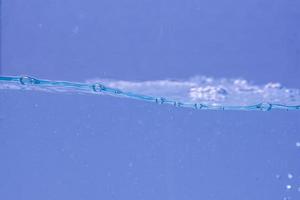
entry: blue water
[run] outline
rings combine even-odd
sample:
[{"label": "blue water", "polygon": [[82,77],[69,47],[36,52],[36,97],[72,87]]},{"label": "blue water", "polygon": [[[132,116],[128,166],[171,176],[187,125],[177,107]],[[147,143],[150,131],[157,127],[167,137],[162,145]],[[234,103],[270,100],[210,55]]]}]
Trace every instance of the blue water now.
[{"label": "blue water", "polygon": [[[86,1],[70,0],[16,0],[1,2],[0,158],[0,199],[12,200],[69,199],[75,200],[96,199],[118,200],[123,199],[211,200],[300,199],[300,119],[299,104],[300,73],[299,50],[300,42],[299,15],[300,1],[266,0],[241,1],[173,0],[154,1],[144,0],[90,0]],[[240,109],[252,111],[241,113]]]}]

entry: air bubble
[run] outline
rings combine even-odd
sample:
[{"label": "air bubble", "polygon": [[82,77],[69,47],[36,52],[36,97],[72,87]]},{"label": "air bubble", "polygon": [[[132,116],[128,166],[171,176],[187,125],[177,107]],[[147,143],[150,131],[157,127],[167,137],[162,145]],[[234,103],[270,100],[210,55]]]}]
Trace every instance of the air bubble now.
[{"label": "air bubble", "polygon": [[92,84],[92,88],[94,92],[102,92],[105,88],[106,87],[101,84],[97,83],[93,85]]},{"label": "air bubble", "polygon": [[286,185],[286,189],[288,190],[292,189],[292,185]]},{"label": "air bubble", "polygon": [[161,104],[165,103],[166,99],[162,97],[158,98],[155,99],[156,103]]},{"label": "air bubble", "polygon": [[208,107],[204,105],[200,103],[201,104],[194,104],[195,109],[203,109],[204,107]]},{"label": "air bubble", "polygon": [[174,104],[175,107],[181,107],[183,104],[184,103],[178,102],[175,101]]},{"label": "air bubble", "polygon": [[281,177],[281,175],[279,174],[277,174],[275,175],[276,179],[280,179]]},{"label": "air bubble", "polygon": [[27,76],[23,76],[25,77],[20,77],[20,83],[23,85],[28,85],[39,84],[40,82],[40,81],[34,78]]},{"label": "air bubble", "polygon": [[115,89],[114,92],[116,94],[121,94],[123,92],[121,90],[117,89]]},{"label": "air bubble", "polygon": [[272,108],[272,104],[266,103],[260,103],[262,104],[258,104],[257,107],[258,108],[263,111],[270,111]]}]

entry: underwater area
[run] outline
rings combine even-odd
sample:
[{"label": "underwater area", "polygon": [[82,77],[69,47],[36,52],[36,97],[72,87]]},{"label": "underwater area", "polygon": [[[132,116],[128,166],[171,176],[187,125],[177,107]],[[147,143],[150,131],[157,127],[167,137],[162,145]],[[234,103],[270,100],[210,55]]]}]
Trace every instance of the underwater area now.
[{"label": "underwater area", "polygon": [[110,200],[128,199],[207,200],[257,199],[270,200],[296,200],[300,198],[300,32],[299,26],[300,6],[299,1],[267,0],[241,1],[175,0],[152,1],[148,0],[90,0],[86,1],[72,0],[26,0],[3,0],[1,4],[0,115],[0,199],[15,200],[105,199]]}]

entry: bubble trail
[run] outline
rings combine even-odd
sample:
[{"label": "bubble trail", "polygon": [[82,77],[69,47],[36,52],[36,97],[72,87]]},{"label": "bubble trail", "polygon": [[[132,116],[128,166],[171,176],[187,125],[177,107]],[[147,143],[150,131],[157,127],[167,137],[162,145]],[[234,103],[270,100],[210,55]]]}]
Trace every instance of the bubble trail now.
[{"label": "bubble trail", "polygon": [[277,83],[269,83],[263,86],[258,86],[250,84],[245,80],[239,79],[215,79],[204,77],[195,77],[186,81],[165,80],[137,82],[108,80],[93,80],[85,82],[54,81],[50,80],[39,79],[27,76],[0,76],[0,90],[32,90],[48,92],[79,93],[98,94],[129,98],[160,104],[172,105],[176,107],[189,108],[200,110],[227,110],[250,111],[290,110],[300,110],[300,89],[288,89],[283,87]]}]

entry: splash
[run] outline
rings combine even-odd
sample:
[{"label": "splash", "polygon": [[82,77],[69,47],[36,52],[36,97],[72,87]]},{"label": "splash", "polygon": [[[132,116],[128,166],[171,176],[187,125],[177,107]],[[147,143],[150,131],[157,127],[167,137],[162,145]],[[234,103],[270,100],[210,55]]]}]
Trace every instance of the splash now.
[{"label": "splash", "polygon": [[260,86],[252,84],[242,79],[216,79],[205,77],[195,77],[185,81],[175,80],[168,80],[146,81],[138,82],[101,79],[90,80],[84,83],[61,81],[56,81],[46,80],[25,76],[16,77],[12,76],[0,76],[0,89],[33,90],[49,92],[61,92],[65,93],[69,92],[108,95],[123,97],[152,102],[159,104],[167,104],[179,107],[190,108],[202,110],[243,110],[247,111],[254,110],[267,111],[275,109],[292,110],[300,110],[300,89],[291,89],[285,88],[278,83],[270,83]]}]

